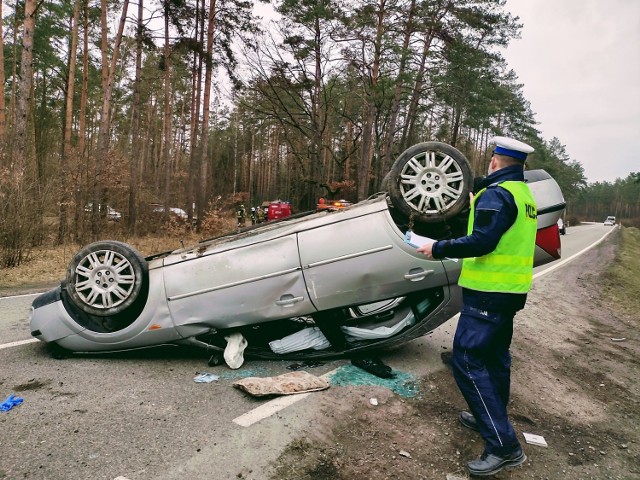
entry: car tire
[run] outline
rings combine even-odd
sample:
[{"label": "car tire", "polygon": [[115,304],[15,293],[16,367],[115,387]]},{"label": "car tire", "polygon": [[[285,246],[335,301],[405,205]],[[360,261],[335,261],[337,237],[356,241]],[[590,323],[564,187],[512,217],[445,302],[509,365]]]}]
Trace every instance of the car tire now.
[{"label": "car tire", "polygon": [[422,223],[435,223],[447,221],[455,217],[469,206],[469,194],[473,187],[473,175],[470,163],[460,151],[450,145],[440,142],[424,142],[413,146],[403,152],[392,165],[388,182],[389,195],[394,206],[402,215]]},{"label": "car tire", "polygon": [[148,292],[148,265],[140,253],[125,243],[107,240],[93,243],[85,247],[76,254],[68,267],[66,279],[66,289],[69,299],[77,308],[86,313],[101,317],[109,317],[122,313],[134,305],[143,301]]}]

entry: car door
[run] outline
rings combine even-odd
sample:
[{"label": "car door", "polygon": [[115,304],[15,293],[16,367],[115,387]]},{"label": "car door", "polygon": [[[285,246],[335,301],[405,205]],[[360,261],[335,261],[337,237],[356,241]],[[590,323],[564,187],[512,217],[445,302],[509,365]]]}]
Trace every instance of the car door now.
[{"label": "car door", "polygon": [[219,328],[227,328],[258,323],[270,320],[308,314],[315,311],[307,293],[301,271],[295,233],[276,238],[253,238],[237,241],[213,248],[186,252],[181,260],[165,266],[165,283],[169,307],[176,326],[185,325],[204,324]]},{"label": "car door", "polygon": [[443,263],[439,260],[429,260],[404,241],[404,236],[393,223],[385,204],[381,203],[381,208],[377,211],[362,215],[341,218],[338,214],[333,217],[341,220],[298,233],[298,238],[302,268],[310,298],[318,310],[323,310],[378,301],[384,299],[402,296],[414,291],[440,286],[447,288],[448,282]]}]

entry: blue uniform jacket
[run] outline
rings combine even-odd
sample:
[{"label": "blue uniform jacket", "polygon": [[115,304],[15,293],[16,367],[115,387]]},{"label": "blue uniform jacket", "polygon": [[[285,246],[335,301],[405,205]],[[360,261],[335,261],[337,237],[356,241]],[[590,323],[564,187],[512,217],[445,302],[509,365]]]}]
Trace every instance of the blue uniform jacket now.
[{"label": "blue uniform jacket", "polygon": [[[486,191],[479,197],[475,205],[475,211],[473,231],[470,235],[449,240],[442,240],[434,243],[432,253],[434,258],[456,258],[477,257],[485,255],[493,251],[497,246],[502,236],[515,222],[517,215],[517,207],[512,194],[496,184],[505,181],[525,181],[522,165],[512,165],[499,170],[486,177],[478,186],[478,190],[487,187]],[[501,293],[497,292],[484,292],[463,288],[463,298],[465,305],[488,311],[517,311],[524,307],[526,300],[526,294]]]}]

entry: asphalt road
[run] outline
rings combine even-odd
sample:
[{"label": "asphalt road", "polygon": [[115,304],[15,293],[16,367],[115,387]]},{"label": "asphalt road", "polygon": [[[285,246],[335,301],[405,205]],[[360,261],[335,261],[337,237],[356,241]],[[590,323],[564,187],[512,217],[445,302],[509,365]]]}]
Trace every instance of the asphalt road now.
[{"label": "asphalt road", "polygon": [[[200,351],[181,348],[151,350],[113,355],[82,356],[59,360],[51,359],[42,343],[31,342],[28,325],[28,310],[34,295],[0,298],[0,402],[12,393],[24,399],[24,403],[8,412],[0,412],[0,478],[67,479],[176,479],[180,478],[263,479],[270,462],[278,456],[283,447],[303,429],[308,428],[310,415],[318,405],[319,393],[310,395],[270,416],[246,427],[233,422],[249,412],[261,412],[274,403],[253,399],[231,386],[235,379],[247,376],[273,376],[288,372],[289,362],[248,361],[237,372],[223,366],[207,367],[207,355]],[[442,368],[440,353],[450,347],[456,318],[429,334],[385,355],[384,361],[396,370],[417,376]],[[536,276],[549,269],[561,268],[563,262],[599,241],[613,229],[600,223],[569,227],[562,239],[563,260],[536,269]],[[198,371],[219,374],[220,380],[207,384],[196,384],[193,379]],[[347,362],[329,361],[309,372],[321,375]]]}]

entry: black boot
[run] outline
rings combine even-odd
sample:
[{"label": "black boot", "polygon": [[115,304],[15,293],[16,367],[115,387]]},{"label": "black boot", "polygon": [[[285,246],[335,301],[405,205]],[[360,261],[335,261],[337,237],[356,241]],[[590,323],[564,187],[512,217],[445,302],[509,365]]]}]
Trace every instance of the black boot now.
[{"label": "black boot", "polygon": [[459,420],[461,424],[465,427],[475,431],[479,431],[476,419],[471,413],[465,411],[461,411],[459,416]]},{"label": "black boot", "polygon": [[470,474],[476,476],[489,476],[497,473],[506,467],[514,467],[520,465],[525,462],[527,458],[521,448],[518,448],[511,453],[501,456],[484,452],[479,458],[468,463],[467,466]]}]

